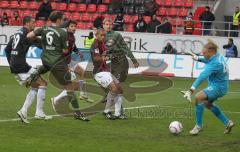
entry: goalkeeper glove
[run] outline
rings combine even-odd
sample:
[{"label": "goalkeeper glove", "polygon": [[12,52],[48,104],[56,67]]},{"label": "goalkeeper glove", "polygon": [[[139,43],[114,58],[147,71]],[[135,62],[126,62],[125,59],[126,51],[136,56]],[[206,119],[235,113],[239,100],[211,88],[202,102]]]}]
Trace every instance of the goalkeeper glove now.
[{"label": "goalkeeper glove", "polygon": [[191,101],[191,96],[193,92],[193,90],[188,90],[186,91],[181,91],[181,93],[182,93],[184,98],[186,98],[190,103]]},{"label": "goalkeeper glove", "polygon": [[192,54],[192,59],[196,61],[199,61],[199,57],[195,54],[193,56]]}]

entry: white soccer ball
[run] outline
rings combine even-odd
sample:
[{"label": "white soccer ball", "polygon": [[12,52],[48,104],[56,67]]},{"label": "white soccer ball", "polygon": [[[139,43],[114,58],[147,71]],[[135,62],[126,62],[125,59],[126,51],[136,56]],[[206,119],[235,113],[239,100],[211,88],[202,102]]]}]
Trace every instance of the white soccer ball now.
[{"label": "white soccer ball", "polygon": [[183,128],[182,124],[178,121],[174,121],[172,122],[171,122],[169,126],[169,130],[172,134],[177,135],[181,133],[183,129]]}]

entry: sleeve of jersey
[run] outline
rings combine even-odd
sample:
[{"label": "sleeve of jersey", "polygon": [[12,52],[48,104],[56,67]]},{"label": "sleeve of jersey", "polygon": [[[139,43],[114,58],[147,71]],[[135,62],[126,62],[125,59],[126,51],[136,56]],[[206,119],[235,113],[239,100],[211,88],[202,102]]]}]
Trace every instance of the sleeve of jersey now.
[{"label": "sleeve of jersey", "polygon": [[198,77],[194,82],[191,87],[192,90],[196,90],[204,80],[206,80],[214,71],[216,69],[214,65],[206,65],[204,71],[202,71],[200,75]]},{"label": "sleeve of jersey", "polygon": [[44,28],[37,28],[34,32],[35,35],[37,36],[41,36],[43,29]]},{"label": "sleeve of jersey", "polygon": [[7,45],[5,49],[6,55],[8,62],[9,63],[10,63],[11,55],[12,45],[13,39],[11,38]]},{"label": "sleeve of jersey", "polygon": [[126,55],[130,58],[133,63],[137,63],[137,61],[133,54],[132,53],[132,52],[127,45],[124,40],[122,36],[119,34],[118,36],[118,40],[120,44],[119,46],[120,46]]},{"label": "sleeve of jersey", "polygon": [[209,61],[207,59],[203,57],[199,57],[198,61],[203,63],[207,63]]},{"label": "sleeve of jersey", "polygon": [[67,40],[67,32],[65,30],[62,34],[61,41],[62,39],[63,49],[68,49]]}]

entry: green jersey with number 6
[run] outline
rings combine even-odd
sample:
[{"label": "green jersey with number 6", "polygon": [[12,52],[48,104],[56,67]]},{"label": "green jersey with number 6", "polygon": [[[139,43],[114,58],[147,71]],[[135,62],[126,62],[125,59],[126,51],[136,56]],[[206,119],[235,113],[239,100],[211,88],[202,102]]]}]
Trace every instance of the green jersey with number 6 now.
[{"label": "green jersey with number 6", "polygon": [[57,26],[53,26],[47,27],[49,26],[45,26],[35,30],[34,32],[36,36],[41,36],[42,46],[42,51],[41,58],[44,63],[51,67],[64,58],[63,53],[63,49],[67,49],[68,48],[67,43],[67,31]]}]

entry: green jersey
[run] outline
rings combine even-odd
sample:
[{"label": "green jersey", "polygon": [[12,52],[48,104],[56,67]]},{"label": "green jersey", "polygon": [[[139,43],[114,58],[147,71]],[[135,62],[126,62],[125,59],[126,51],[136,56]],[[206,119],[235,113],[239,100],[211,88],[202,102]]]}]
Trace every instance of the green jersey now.
[{"label": "green jersey", "polygon": [[133,55],[131,51],[125,42],[123,38],[120,33],[112,31],[110,32],[108,32],[106,36],[106,46],[107,46],[106,50],[115,57],[118,57],[114,59],[113,58],[112,64],[119,62],[123,62],[121,61],[126,60],[126,56],[127,56],[131,59],[133,63],[137,63],[137,61]]},{"label": "green jersey", "polygon": [[36,36],[41,36],[42,44],[42,51],[41,58],[44,63],[50,66],[52,66],[64,58],[63,54],[63,50],[68,48],[67,43],[67,34],[66,30],[56,26],[52,26],[48,27],[49,26],[45,26],[40,28],[39,28],[36,30],[34,32]]}]

